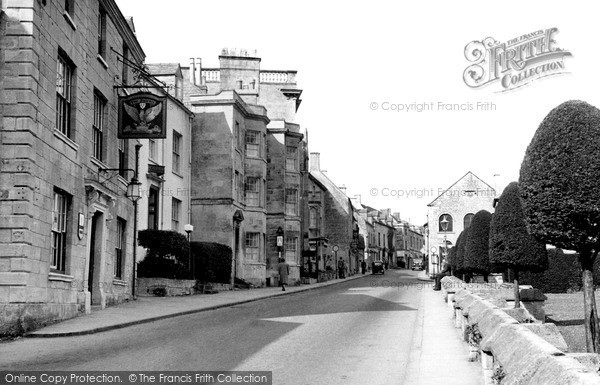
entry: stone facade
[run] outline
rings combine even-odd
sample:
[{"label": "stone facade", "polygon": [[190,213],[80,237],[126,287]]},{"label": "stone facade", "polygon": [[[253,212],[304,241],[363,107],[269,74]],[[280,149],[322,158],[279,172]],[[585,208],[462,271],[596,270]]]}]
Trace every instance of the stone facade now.
[{"label": "stone facade", "polygon": [[302,251],[301,277],[319,278],[318,272],[325,270],[324,260],[329,249],[328,240],[325,236],[324,226],[325,214],[325,204],[324,199],[326,192],[325,186],[318,181],[315,177],[309,174],[308,180],[304,192],[305,196],[303,201],[304,206],[302,220],[308,236],[304,238],[305,240]]},{"label": "stone facade", "polygon": [[403,261],[406,268],[412,268],[414,263],[422,261],[423,256],[423,252],[425,249],[425,240],[424,231],[418,227],[400,219],[399,213],[396,217],[398,221],[395,226],[396,230],[396,247],[397,263]]},{"label": "stone facade", "polygon": [[[310,153],[310,174],[315,179],[325,188],[325,192],[323,201],[324,209],[323,232],[324,236],[328,241],[329,247],[324,257],[324,263],[325,269],[330,268],[335,270],[337,266],[337,262],[340,258],[344,261],[349,273],[354,273],[356,266],[356,256],[352,246],[354,239],[354,232],[355,224],[353,216],[354,209],[350,199],[346,196],[342,190],[321,171],[320,164],[320,153]],[[333,250],[337,245],[338,251]]]},{"label": "stone facade", "polygon": [[[91,305],[102,307],[129,299],[132,266],[131,253],[133,217],[132,203],[124,196],[128,179],[113,172],[99,172],[103,168],[132,168],[132,157],[119,157],[119,148],[131,155],[135,143],[128,141],[120,145],[117,138],[117,91],[113,86],[119,83],[124,70],[120,55],[127,46],[130,60],[140,63],[144,60],[144,54],[126,20],[112,0],[69,1],[70,9],[61,1],[9,0],[2,2],[0,105],[1,134],[0,141],[0,334],[18,334],[46,323],[71,317],[91,310]],[[102,41],[98,41],[99,22],[102,27]]]},{"label": "stone facade", "polygon": [[[492,212],[495,195],[495,190],[490,186],[471,172],[468,172],[428,205],[428,225],[429,233],[428,237],[429,273],[434,274],[439,272],[440,256],[445,253],[444,240],[446,240],[448,248],[456,244],[456,240],[460,234],[470,223],[470,219],[477,212],[483,209]],[[443,231],[442,222],[444,218],[449,222],[447,230]]]},{"label": "stone facade", "polygon": [[[219,68],[203,68],[200,59],[192,60],[190,67],[182,69],[194,86],[183,86],[186,100],[195,114],[193,149],[202,148],[196,164],[210,170],[201,170],[194,164],[193,178],[193,183],[192,216],[195,224],[204,214],[209,218],[229,218],[218,222],[217,230],[207,228],[204,237],[216,239],[209,234],[215,234],[217,241],[232,245],[236,258],[235,275],[262,286],[275,281],[278,258],[285,256],[290,267],[290,284],[300,279],[300,253],[303,241],[301,214],[304,181],[306,177],[303,154],[305,146],[299,124],[294,123],[301,92],[296,86],[295,71],[265,71],[260,69],[261,59],[245,51],[236,52],[225,49],[219,57]],[[237,178],[244,183],[243,176],[260,179],[260,205],[250,208],[243,196],[233,198],[220,190],[234,191]],[[247,131],[257,132],[262,152],[257,156],[246,157],[244,149]],[[244,233],[258,233],[260,237],[259,255],[250,260],[245,256],[247,250],[239,245],[253,244],[253,240],[244,237]],[[277,231],[280,227],[284,233],[284,244],[280,249],[277,245]],[[233,223],[230,218],[239,211],[238,220]],[[241,136],[236,139],[236,121]],[[241,139],[239,147],[230,144]],[[206,218],[206,224],[215,224]],[[198,134],[197,130],[208,130]],[[210,186],[216,182],[220,186]],[[226,141],[217,143],[220,138]]]},{"label": "stone facade", "polygon": [[233,253],[233,271],[235,276],[258,286],[264,286],[266,282],[265,270],[266,262],[266,200],[265,196],[267,168],[265,142],[268,120],[265,107],[247,104],[236,91],[222,91],[215,95],[190,95],[191,107],[195,114],[193,125],[192,151],[192,222],[195,227],[191,240],[215,242],[231,246]]}]

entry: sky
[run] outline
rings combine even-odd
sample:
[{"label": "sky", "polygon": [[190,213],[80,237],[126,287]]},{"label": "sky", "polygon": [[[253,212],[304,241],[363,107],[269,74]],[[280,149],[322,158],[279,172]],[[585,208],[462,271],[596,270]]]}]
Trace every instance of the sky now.
[{"label": "sky", "polygon": [[[566,100],[579,99],[600,107],[597,39],[600,35],[593,2],[573,1],[490,2],[474,1],[344,1],[313,2],[261,1],[133,0],[116,0],[124,15],[133,17],[137,36],[147,56],[146,63],[178,62],[187,67],[192,56],[202,58],[203,67],[218,67],[218,56],[224,47],[257,50],[262,70],[285,69],[298,71],[298,87],[304,90],[296,121],[308,131],[310,151],[321,153],[321,167],[338,186],[346,186],[348,196],[360,195],[362,203],[380,209],[390,208],[417,226],[426,222],[427,204],[470,170],[500,192],[509,182],[517,180],[525,151],[540,123],[550,110]],[[507,92],[498,81],[476,89],[465,85],[463,74],[470,63],[465,56],[466,44],[491,37],[501,44],[538,30],[559,29],[552,36],[554,46],[572,54],[563,60],[563,74],[545,77]],[[419,112],[418,106],[430,108]]]}]

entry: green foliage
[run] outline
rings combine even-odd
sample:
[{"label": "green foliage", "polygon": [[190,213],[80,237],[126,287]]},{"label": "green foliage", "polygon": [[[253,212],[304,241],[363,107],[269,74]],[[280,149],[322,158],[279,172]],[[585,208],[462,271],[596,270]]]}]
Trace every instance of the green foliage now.
[{"label": "green foliage", "polygon": [[189,278],[189,273],[187,268],[187,264],[183,265],[177,262],[176,260],[157,256],[148,256],[138,263],[137,272],[137,277],[154,278],[185,279]]},{"label": "green foliage", "polygon": [[598,184],[600,179],[600,157],[597,152],[600,147],[600,110],[583,101],[568,101],[553,109],[541,123],[528,147],[521,166],[519,184],[525,217],[530,231],[535,237],[545,242],[559,247],[583,252],[584,256],[600,248],[600,189]]},{"label": "green foliage", "polygon": [[518,182],[511,182],[504,190],[500,197],[490,223],[489,244],[489,260],[494,269],[512,269],[518,272],[525,271],[541,271],[547,268],[548,262],[545,244],[539,241],[528,233],[520,200]]},{"label": "green foliage", "polygon": [[[550,249],[548,252],[549,266],[546,271],[537,273],[523,273],[521,276],[521,283],[532,286],[541,290],[546,293],[566,293],[582,291],[582,270],[578,254],[564,254],[561,249]],[[600,287],[600,259],[596,258],[593,268],[593,281],[596,288]]]},{"label": "green foliage", "polygon": [[453,272],[457,277],[465,273],[464,261],[465,249],[466,241],[470,227],[461,232],[458,237],[456,242],[455,251],[454,265],[451,264]]},{"label": "green foliage", "polygon": [[456,246],[452,247],[448,250],[448,252],[447,263],[450,265],[453,271],[455,270],[456,262]]},{"label": "green foliage", "polygon": [[489,259],[489,231],[492,214],[485,210],[480,210],[473,217],[466,239],[464,255],[464,270],[473,273],[481,274],[485,276],[489,274],[491,270]]},{"label": "green foliage", "polygon": [[159,257],[168,258],[173,257],[179,262],[187,266],[189,258],[189,244],[185,235],[174,231],[160,230],[155,230],[147,229],[138,232],[138,241],[139,245],[147,249],[147,257]]},{"label": "green foliage", "polygon": [[232,262],[232,249],[228,246],[212,242],[191,242],[191,249],[194,262],[195,279],[205,282],[230,283]]},{"label": "green foliage", "polygon": [[184,279],[189,277],[188,263],[189,259],[189,245],[185,235],[172,231],[147,229],[138,232],[138,241],[139,245],[147,249],[147,255],[138,265],[137,271],[139,277],[158,278]]},{"label": "green foliage", "polygon": [[547,251],[548,257],[548,269],[543,272],[523,272],[520,276],[520,283],[526,285],[531,285],[535,288],[542,290],[545,293],[564,293],[578,291],[582,289],[582,281],[581,277],[582,271],[579,263],[577,254],[566,254],[560,249],[551,249]]}]

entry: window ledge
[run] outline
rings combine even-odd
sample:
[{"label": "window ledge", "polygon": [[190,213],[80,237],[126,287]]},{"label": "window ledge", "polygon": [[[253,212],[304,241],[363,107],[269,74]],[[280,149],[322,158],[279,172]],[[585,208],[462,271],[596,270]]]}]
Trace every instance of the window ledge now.
[{"label": "window ledge", "polygon": [[127,286],[127,282],[120,279],[114,278],[112,282],[114,284],[112,285],[123,286]]},{"label": "window ledge", "polygon": [[75,23],[70,15],[66,10],[65,12],[64,10],[63,15],[65,19],[71,27],[73,30],[77,30],[76,24]]},{"label": "window ledge", "polygon": [[78,151],[79,147],[80,146],[71,139],[61,132],[55,128],[53,132],[55,137],[62,141],[63,142],[73,149],[74,151]]},{"label": "window ledge", "polygon": [[49,272],[48,279],[48,280],[53,281],[71,282],[74,280],[74,276],[53,272]]},{"label": "window ledge", "polygon": [[177,175],[175,176],[179,176],[178,177],[183,179],[184,177],[181,173],[174,171],[172,171],[172,174]]},{"label": "window ledge", "polygon": [[118,174],[117,179],[124,187],[127,187],[129,183],[123,176],[119,175]]},{"label": "window ledge", "polygon": [[107,164],[106,164],[102,161],[92,156],[90,159],[92,163],[93,164],[100,168],[109,168]]},{"label": "window ledge", "polygon": [[108,65],[104,58],[99,54],[97,56],[98,61],[102,64],[102,66],[106,69],[108,69]]}]

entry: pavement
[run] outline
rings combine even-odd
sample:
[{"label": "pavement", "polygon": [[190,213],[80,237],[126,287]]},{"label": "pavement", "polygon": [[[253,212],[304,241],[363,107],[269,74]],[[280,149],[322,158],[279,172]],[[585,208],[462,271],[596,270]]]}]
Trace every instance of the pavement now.
[{"label": "pavement", "polygon": [[[414,329],[418,331],[414,337],[412,352],[409,362],[408,375],[403,385],[424,385],[433,384],[456,385],[479,385],[483,383],[483,370],[480,362],[468,362],[468,345],[461,339],[452,319],[450,311],[444,299],[441,291],[433,291],[431,286],[426,286],[423,291],[417,318],[418,326]],[[419,280],[425,280],[422,275],[419,275]],[[426,281],[432,281],[425,275]]]},{"label": "pavement", "polygon": [[306,291],[337,284],[343,282],[364,277],[361,273],[344,279],[336,279],[315,284],[296,286],[287,286],[286,291],[282,291],[280,287],[272,287],[242,290],[224,291],[217,294],[211,294],[169,297],[138,297],[134,300],[73,318],[35,330],[26,334],[25,337],[43,337],[47,338],[93,334],[173,317],[217,309],[273,297]]}]

